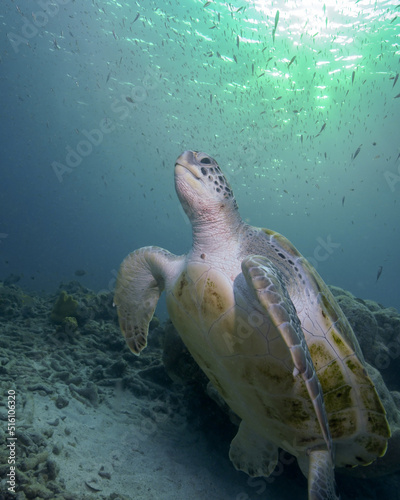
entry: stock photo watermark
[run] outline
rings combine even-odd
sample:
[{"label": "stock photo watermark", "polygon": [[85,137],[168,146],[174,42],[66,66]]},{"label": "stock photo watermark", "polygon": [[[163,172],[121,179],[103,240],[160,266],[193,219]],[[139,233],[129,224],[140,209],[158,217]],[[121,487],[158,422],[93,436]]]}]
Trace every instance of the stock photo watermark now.
[{"label": "stock photo watermark", "polygon": [[21,16],[22,23],[21,28],[19,33],[11,32],[7,33],[7,37],[11,44],[15,53],[19,53],[21,45],[28,46],[30,40],[37,36],[42,29],[46,27],[50,20],[58,15],[60,9],[59,6],[67,5],[72,0],[37,0],[36,3],[41,10],[38,10],[31,13],[32,20],[28,19],[18,6],[16,7]]},{"label": "stock photo watermark", "polygon": [[384,177],[392,193],[393,192],[395,191],[395,187],[400,181],[400,161],[399,164],[397,168],[397,173],[392,172],[388,170],[384,172]]},{"label": "stock photo watermark", "polygon": [[391,362],[395,360],[400,357],[400,333],[394,340],[385,345],[387,351],[383,353],[379,353],[375,358],[375,367],[380,370],[384,370],[390,367]]},{"label": "stock photo watermark", "polygon": [[321,236],[316,238],[317,245],[315,248],[311,257],[306,257],[306,259],[316,270],[319,263],[326,261],[334,252],[336,249],[340,248],[341,244],[333,242],[330,234],[324,240]]},{"label": "stock photo watermark", "polygon": [[53,161],[51,166],[59,182],[63,182],[64,175],[69,174],[81,164],[84,158],[88,157],[92,153],[94,149],[102,144],[104,137],[116,130],[116,125],[117,121],[124,121],[129,117],[132,111],[136,110],[139,104],[146,100],[148,96],[148,92],[154,90],[158,86],[161,79],[166,74],[149,66],[146,69],[140,86],[133,86],[130,95],[114,100],[111,106],[111,110],[116,116],[114,120],[106,118],[102,119],[95,128],[89,130],[83,129],[81,133],[85,137],[72,148],[69,144],[65,148],[67,152],[63,163],[58,161]]},{"label": "stock photo watermark", "polygon": [[16,391],[10,388],[7,392],[7,418],[6,437],[7,459],[8,471],[6,474],[7,491],[14,494],[16,493],[16,443],[17,439],[16,434]]}]

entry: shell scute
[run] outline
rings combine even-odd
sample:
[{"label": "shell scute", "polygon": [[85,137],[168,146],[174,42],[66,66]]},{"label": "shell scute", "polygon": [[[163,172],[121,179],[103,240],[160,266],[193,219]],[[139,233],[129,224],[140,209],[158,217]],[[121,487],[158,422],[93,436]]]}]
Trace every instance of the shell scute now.
[{"label": "shell scute", "polygon": [[333,329],[326,337],[328,341],[332,346],[340,358],[343,359],[349,356],[353,355],[354,351],[350,348],[340,335]]},{"label": "shell scute", "polygon": [[297,398],[282,398],[282,404],[281,409],[279,417],[282,422],[295,428],[304,428],[304,423],[308,422],[312,417],[312,413],[310,413],[310,409],[304,402]]},{"label": "shell scute", "polygon": [[354,406],[354,399],[352,394],[353,390],[350,385],[344,385],[324,394],[324,399],[325,403],[328,413],[333,413],[350,408]]},{"label": "shell scute", "polygon": [[319,379],[323,390],[324,394],[329,392],[341,386],[345,383],[345,380],[342,368],[336,359],[323,368],[320,369],[317,373]]},{"label": "shell scute", "polygon": [[360,362],[355,355],[354,355],[344,360],[344,362],[347,367],[352,373],[357,384],[364,384],[367,376],[367,373],[364,367]]},{"label": "shell scute", "polygon": [[316,340],[316,341],[309,345],[309,349],[315,368],[319,376],[319,370],[324,367],[331,362],[332,358],[331,352],[327,348],[325,341]]},{"label": "shell scute", "polygon": [[[367,429],[369,433],[377,435],[387,439],[390,437],[390,433],[385,416],[381,413],[376,412],[372,411],[368,411],[368,425]],[[381,437],[380,442],[384,441]],[[386,450],[386,443],[384,448]]]},{"label": "shell scute", "polygon": [[338,439],[343,437],[347,437],[355,434],[357,430],[357,425],[358,421],[357,416],[357,410],[354,408],[348,409],[333,414],[328,416],[329,427],[331,435],[333,440]]},{"label": "shell scute", "polygon": [[267,361],[265,359],[261,359],[252,364],[244,365],[241,378],[249,384],[267,390],[269,394],[278,395],[290,393],[293,385],[293,377],[291,372],[283,368],[281,362],[274,359]]},{"label": "shell scute", "polygon": [[367,386],[364,382],[364,386],[360,384],[359,389],[359,394],[363,404],[366,409],[382,414],[383,409],[382,404],[379,398],[373,385],[369,383]]}]

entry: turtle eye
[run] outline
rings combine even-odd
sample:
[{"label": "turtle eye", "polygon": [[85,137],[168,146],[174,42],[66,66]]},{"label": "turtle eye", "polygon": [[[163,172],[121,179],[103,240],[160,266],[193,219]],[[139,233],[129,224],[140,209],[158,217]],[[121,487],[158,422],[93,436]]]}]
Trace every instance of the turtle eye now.
[{"label": "turtle eye", "polygon": [[202,164],[211,164],[211,160],[207,157],[202,158],[200,161]]}]

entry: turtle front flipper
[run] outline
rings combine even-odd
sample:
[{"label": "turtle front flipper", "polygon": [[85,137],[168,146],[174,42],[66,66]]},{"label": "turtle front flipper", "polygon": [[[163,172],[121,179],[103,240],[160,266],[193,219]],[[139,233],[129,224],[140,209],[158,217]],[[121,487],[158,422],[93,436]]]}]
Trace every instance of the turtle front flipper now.
[{"label": "turtle front flipper", "polygon": [[[293,375],[296,376],[300,375],[304,381],[320,426],[321,432],[326,444],[326,452],[324,456],[330,458],[325,462],[326,470],[330,469],[331,480],[334,485],[334,479],[332,441],[330,434],[321,385],[320,385],[296,310],[287,290],[284,280],[281,274],[266,257],[253,255],[245,258],[242,262],[242,270],[254,308],[259,311],[269,319],[280,334],[290,352],[291,358],[294,364]],[[318,450],[309,450],[310,456],[314,454]]]},{"label": "turtle front flipper", "polygon": [[331,455],[327,450],[319,450],[315,449],[310,452],[309,461],[308,484],[308,496],[309,500],[339,500],[339,497],[336,492],[336,488],[333,471],[333,467]]},{"label": "turtle front flipper", "polygon": [[117,307],[120,327],[128,345],[132,352],[138,355],[147,345],[148,326],[153,316],[159,298],[166,285],[167,281],[175,276],[177,266],[183,261],[183,257],[178,257],[159,247],[149,246],[137,250],[128,255],[121,264],[117,279],[114,297],[114,303]]}]

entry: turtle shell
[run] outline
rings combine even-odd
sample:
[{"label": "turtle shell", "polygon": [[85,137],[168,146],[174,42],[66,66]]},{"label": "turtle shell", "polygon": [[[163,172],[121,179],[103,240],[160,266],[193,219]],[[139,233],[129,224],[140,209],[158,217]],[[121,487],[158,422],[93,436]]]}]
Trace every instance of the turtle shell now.
[{"label": "turtle shell", "polygon": [[315,269],[300,253],[287,238],[276,232],[266,229],[250,228],[252,234],[251,243],[247,245],[246,253],[257,247],[263,247],[263,253],[282,271],[290,297],[296,309],[313,362],[317,374],[322,387],[331,436],[335,446],[336,466],[354,466],[360,464],[366,465],[385,453],[390,432],[384,408],[365,367],[365,361],[357,339],[346,317],[328,287]]}]

